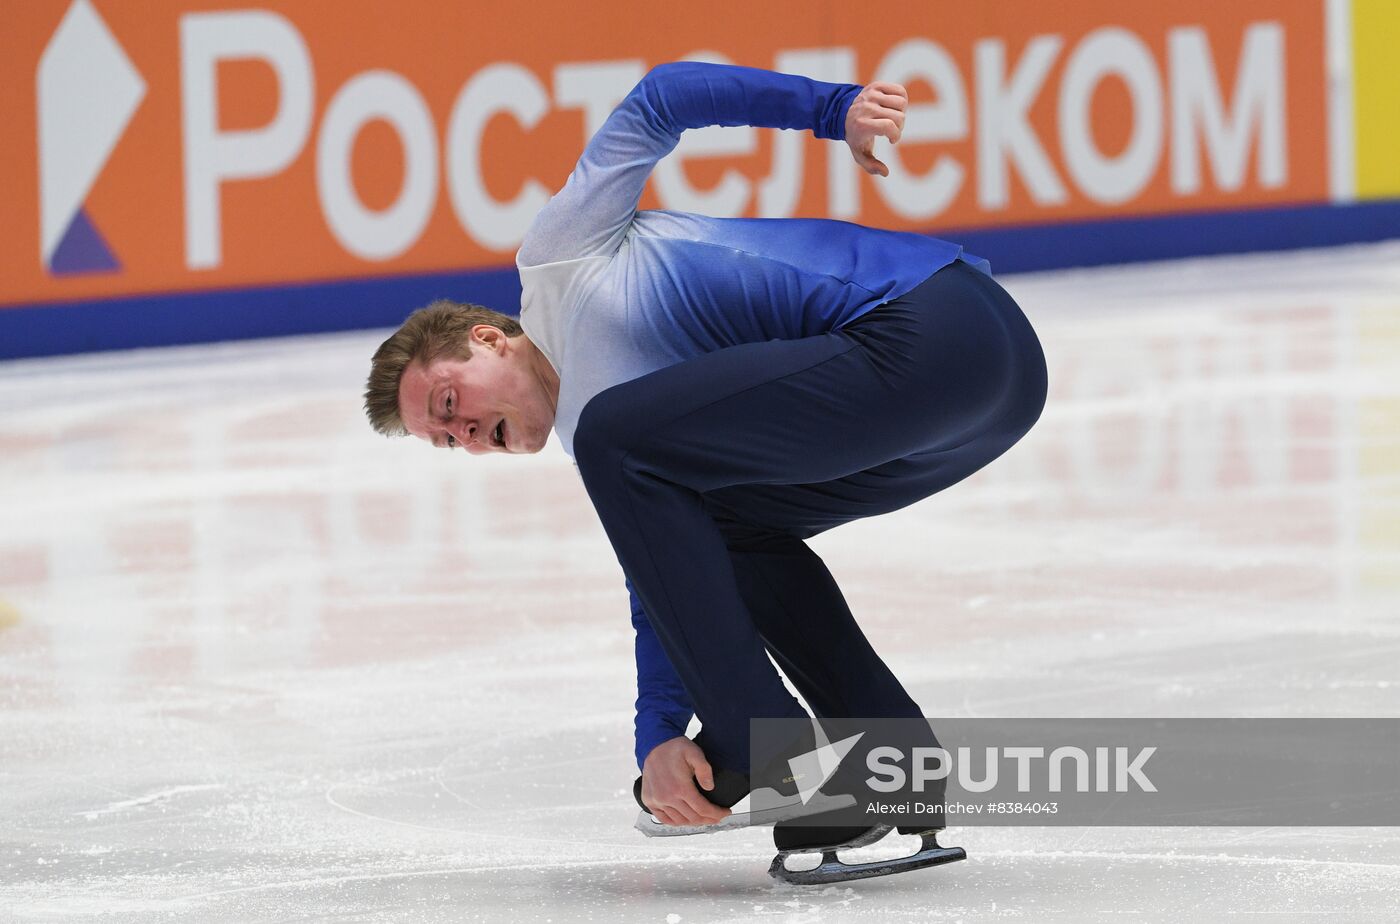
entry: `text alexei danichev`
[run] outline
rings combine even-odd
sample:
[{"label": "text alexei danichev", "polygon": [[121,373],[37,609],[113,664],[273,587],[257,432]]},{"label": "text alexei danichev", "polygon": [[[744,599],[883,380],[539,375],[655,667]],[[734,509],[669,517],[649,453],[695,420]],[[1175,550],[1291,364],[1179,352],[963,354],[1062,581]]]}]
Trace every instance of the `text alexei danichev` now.
[{"label": "text alexei danichev", "polygon": [[1047,815],[1058,814],[1058,802],[1005,802],[971,803],[955,802],[937,803],[913,801],[898,803],[877,802],[867,803],[865,813],[883,816],[903,816],[927,814],[954,815],[1040,814]]}]

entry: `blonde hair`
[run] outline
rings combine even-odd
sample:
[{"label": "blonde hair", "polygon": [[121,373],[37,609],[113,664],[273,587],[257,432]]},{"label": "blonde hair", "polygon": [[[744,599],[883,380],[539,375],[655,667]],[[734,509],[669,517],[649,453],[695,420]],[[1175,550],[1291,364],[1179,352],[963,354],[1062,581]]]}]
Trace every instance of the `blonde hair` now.
[{"label": "blonde hair", "polygon": [[414,363],[428,364],[440,358],[471,359],[470,332],[479,323],[499,328],[506,336],[515,336],[524,332],[515,318],[478,305],[439,299],[411,314],[396,332],[383,342],[373,356],[364,396],[366,414],[373,429],[386,436],[405,436],[407,432],[399,411],[399,387],[404,371]]}]

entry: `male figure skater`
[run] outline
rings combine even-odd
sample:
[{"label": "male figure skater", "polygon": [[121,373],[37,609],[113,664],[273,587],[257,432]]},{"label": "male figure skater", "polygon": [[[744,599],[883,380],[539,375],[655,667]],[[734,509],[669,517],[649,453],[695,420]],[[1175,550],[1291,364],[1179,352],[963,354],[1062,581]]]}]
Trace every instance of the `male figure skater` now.
[{"label": "male figure skater", "polygon": [[[876,135],[899,142],[908,96],[898,84],[844,85],[732,66],[675,62],[651,70],[593,136],[567,183],[535,219],[516,257],[523,288],[520,322],[478,307],[442,302],[417,313],[376,352],[365,403],[374,428],[473,451],[538,452],[552,427],[577,467],[627,577],[636,632],[638,798],[652,827],[685,830],[720,823],[749,788],[749,719],[806,716],[769,661],[769,651],[818,716],[920,717],[922,712],[865,639],[828,570],[802,540],[841,523],[901,508],[962,480],[1007,450],[1038,420],[1046,392],[1045,360],[1029,323],[983,262],[951,242],[826,220],[714,218],[670,211],[637,211],[649,172],[687,129],[726,124],[803,130],[848,143],[858,164],[871,174],[889,174],[872,153]],[[794,830],[779,824],[774,837],[783,852],[871,840],[869,830]],[[693,712],[704,726],[695,742],[683,734]]]}]

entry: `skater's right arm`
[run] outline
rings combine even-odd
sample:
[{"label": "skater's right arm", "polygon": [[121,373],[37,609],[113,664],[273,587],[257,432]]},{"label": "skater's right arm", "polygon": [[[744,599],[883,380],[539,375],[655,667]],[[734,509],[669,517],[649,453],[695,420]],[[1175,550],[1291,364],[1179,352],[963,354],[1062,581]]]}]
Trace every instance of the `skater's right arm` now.
[{"label": "skater's right arm", "polygon": [[651,750],[663,742],[683,735],[695,711],[684,688],[661,645],[629,580],[626,585],[630,596],[631,619],[635,632],[635,657],[637,669],[638,693],[636,701],[635,740],[637,765],[642,768]]},{"label": "skater's right arm", "polygon": [[638,689],[636,727],[636,756],[642,775],[642,800],[664,825],[695,825],[716,823],[730,814],[729,810],[710,803],[697,788],[714,789],[713,771],[701,748],[684,735],[694,709],[681,682],[660,644],[629,581],[627,585],[631,601],[632,621],[636,634],[635,650],[638,673]]},{"label": "skater's right arm", "polygon": [[700,747],[687,737],[681,736],[660,744],[650,752],[643,768],[641,796],[643,802],[664,825],[697,825],[714,824],[731,814],[730,810],[710,802],[697,788],[697,784],[705,790],[714,790],[713,770]]}]

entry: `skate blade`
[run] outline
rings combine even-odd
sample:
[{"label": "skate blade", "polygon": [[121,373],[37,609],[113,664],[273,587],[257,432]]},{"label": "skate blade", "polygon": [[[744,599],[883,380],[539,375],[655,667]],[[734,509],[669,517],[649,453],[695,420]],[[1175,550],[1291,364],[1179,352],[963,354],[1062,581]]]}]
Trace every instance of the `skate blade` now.
[{"label": "skate blade", "polygon": [[822,850],[822,861],[817,867],[807,870],[791,870],[786,867],[787,856],[819,852],[814,850],[780,852],[774,859],[769,870],[770,876],[785,882],[798,885],[822,885],[889,875],[935,866],[966,859],[965,849],[958,847],[939,847],[934,833],[924,834],[921,849],[911,856],[856,864],[843,863],[837,856],[836,851],[871,844],[885,835],[891,829],[886,828],[883,832],[873,837],[868,834],[851,842]]},{"label": "skate blade", "polygon": [[830,796],[818,791],[805,805],[796,794],[789,799],[769,790],[760,797],[760,801],[769,807],[755,811],[744,811],[755,800],[752,792],[735,805],[731,814],[715,824],[703,825],[676,826],[664,824],[645,811],[639,811],[634,827],[648,837],[670,837],[712,833],[741,828],[770,825],[801,817],[850,807],[856,804],[855,798],[849,794]]}]

